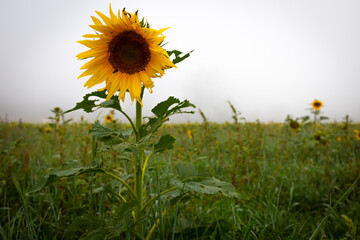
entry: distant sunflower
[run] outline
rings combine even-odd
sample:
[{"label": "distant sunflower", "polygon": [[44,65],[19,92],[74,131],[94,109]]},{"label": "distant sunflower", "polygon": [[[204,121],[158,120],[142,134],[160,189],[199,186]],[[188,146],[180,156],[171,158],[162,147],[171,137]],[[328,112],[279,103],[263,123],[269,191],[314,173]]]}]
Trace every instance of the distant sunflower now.
[{"label": "distant sunflower", "polygon": [[323,103],[322,102],[318,100],[314,100],[312,103],[312,108],[315,110],[320,110],[320,109],[323,105]]},{"label": "distant sunflower", "polygon": [[189,139],[193,139],[192,131],[191,130],[187,130],[187,134],[189,138]]},{"label": "distant sunflower", "polygon": [[164,28],[159,30],[152,29],[138,19],[138,12],[131,14],[127,12],[123,9],[121,15],[119,10],[116,16],[109,5],[110,18],[97,11],[96,12],[104,22],[104,25],[97,17],[92,17],[94,24],[89,26],[98,34],[87,34],[82,37],[94,39],[77,41],[90,49],[75,56],[79,59],[93,58],[81,67],[81,69],[87,69],[78,77],[91,76],[89,80],[85,83],[85,87],[91,87],[106,81],[107,101],[119,90],[119,98],[124,102],[126,92],[128,89],[132,103],[135,99],[142,104],[140,95],[142,86],[143,85],[152,93],[153,82],[151,78],[164,76],[164,70],[172,67],[176,67],[171,61],[168,54],[160,45],[163,41],[165,37],[162,33],[168,28]]},{"label": "distant sunflower", "polygon": [[360,131],[359,131],[356,129],[354,130],[355,134],[355,138],[360,141]]},{"label": "distant sunflower", "polygon": [[299,128],[300,124],[295,120],[290,120],[290,127],[295,130]]},{"label": "distant sunflower", "polygon": [[113,115],[108,114],[108,116],[107,114],[104,118],[105,122],[110,123],[114,120],[114,119]]}]

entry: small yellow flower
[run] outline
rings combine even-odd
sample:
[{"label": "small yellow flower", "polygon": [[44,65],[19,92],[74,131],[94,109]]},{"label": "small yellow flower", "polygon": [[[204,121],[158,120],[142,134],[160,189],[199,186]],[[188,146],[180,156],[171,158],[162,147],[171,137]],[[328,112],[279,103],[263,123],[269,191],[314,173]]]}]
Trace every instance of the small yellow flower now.
[{"label": "small yellow flower", "polygon": [[360,141],[360,132],[356,129],[354,130],[355,134],[355,138]]},{"label": "small yellow flower", "polygon": [[110,123],[113,121],[114,117],[111,115],[109,114],[104,117],[105,122]]},{"label": "small yellow flower", "polygon": [[340,141],[338,142],[342,141],[342,136],[338,136],[337,139],[337,141]]},{"label": "small yellow flower", "polygon": [[193,139],[193,136],[191,130],[187,130],[187,134],[189,138],[189,139]]},{"label": "small yellow flower", "polygon": [[110,110],[110,114],[113,115],[115,114],[115,111],[114,110]]},{"label": "small yellow flower", "polygon": [[323,102],[320,101],[315,99],[312,103],[312,108],[315,110],[321,110],[319,109],[323,106]]}]

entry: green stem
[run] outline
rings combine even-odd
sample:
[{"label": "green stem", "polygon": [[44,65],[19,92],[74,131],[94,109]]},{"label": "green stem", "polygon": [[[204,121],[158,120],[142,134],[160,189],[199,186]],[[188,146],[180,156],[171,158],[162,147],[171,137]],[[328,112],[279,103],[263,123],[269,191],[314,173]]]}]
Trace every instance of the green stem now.
[{"label": "green stem", "polygon": [[[159,197],[157,196],[155,196],[144,204],[142,209],[141,210],[142,212],[154,201]],[[177,187],[172,187],[164,191],[159,194],[161,196],[169,192],[173,191],[177,189]]]},{"label": "green stem", "polygon": [[147,164],[149,159],[154,153],[155,152],[151,152],[146,158],[144,164],[143,163],[142,176],[142,183],[144,181],[144,177]]},{"label": "green stem", "polygon": [[132,196],[132,197],[136,198],[136,195],[129,185],[123,180],[117,176],[104,170],[104,173],[109,176],[117,180],[123,184],[130,192]]},{"label": "green stem", "polygon": [[[143,204],[143,169],[142,169],[144,153],[142,150],[140,150],[138,156],[139,157],[134,159],[136,160],[135,167],[135,187],[136,197],[139,204],[135,207],[135,221],[139,221],[142,217],[141,215],[141,211]],[[139,142],[141,140],[140,131],[139,132],[142,122],[142,106],[137,100],[136,102],[136,122],[135,120],[136,128],[136,142]],[[142,224],[138,224],[137,229],[138,233],[142,234]],[[142,100],[144,89],[144,87],[142,87],[141,92],[141,98]]]},{"label": "green stem", "polygon": [[156,220],[156,221],[150,230],[150,231],[147,236],[146,239],[147,240],[149,240],[151,236],[156,228],[156,227],[160,222],[161,217],[164,217],[168,211],[171,207],[170,208],[165,210],[166,211],[163,211],[161,215],[163,216],[160,217],[159,215],[159,219]]},{"label": "green stem", "polygon": [[137,129],[134,124],[130,117],[123,111],[121,110],[119,110],[128,120],[132,127],[135,133],[137,134]]}]

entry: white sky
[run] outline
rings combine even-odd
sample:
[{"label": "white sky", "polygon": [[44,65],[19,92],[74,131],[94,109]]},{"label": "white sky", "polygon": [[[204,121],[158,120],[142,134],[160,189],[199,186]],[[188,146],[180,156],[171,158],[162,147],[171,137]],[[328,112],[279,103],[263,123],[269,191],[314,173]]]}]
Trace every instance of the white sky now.
[{"label": "white sky", "polygon": [[[360,13],[360,0],[314,0],[281,0],[197,1],[141,0],[124,1],[111,1],[114,12],[125,7],[130,13],[139,10],[139,17],[147,17],[153,28],[172,27],[165,32],[168,50],[177,49],[186,52],[195,49],[190,58],[179,64],[177,69],[170,69],[162,79],[155,79],[154,94],[145,93],[144,104],[145,115],[149,115],[152,107],[158,102],[172,95],[181,99],[188,99],[204,112],[210,121],[231,121],[231,110],[227,102],[231,101],[248,121],[284,121],[287,114],[297,117],[307,115],[310,104],[315,98],[324,102],[323,113],[332,120],[340,121],[347,113],[353,121],[360,121]],[[82,35],[93,32],[88,25],[92,23],[90,16],[96,16],[95,9],[109,16],[109,1],[89,0],[20,0],[16,1],[0,0],[2,33],[0,40],[0,117],[33,122],[41,122],[51,115],[50,109],[57,106],[65,110],[72,108],[85,94],[103,86],[87,89],[83,87],[86,78],[76,79],[81,73],[80,67],[86,62],[76,60],[75,55],[87,49],[76,40],[83,40]],[[101,112],[91,115],[79,111],[67,116],[77,118],[81,115],[93,119]],[[180,119],[184,121],[202,121],[198,113]],[[135,108],[135,103],[131,107],[129,95],[124,105],[126,109]]]}]

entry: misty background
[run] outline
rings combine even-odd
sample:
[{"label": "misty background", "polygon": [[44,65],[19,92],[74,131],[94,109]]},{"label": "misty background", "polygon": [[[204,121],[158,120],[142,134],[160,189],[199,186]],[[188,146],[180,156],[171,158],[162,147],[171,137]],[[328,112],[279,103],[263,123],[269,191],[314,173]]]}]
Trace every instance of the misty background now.
[{"label": "misty background", "polygon": [[[146,17],[153,28],[172,27],[164,32],[167,50],[194,51],[189,58],[178,64],[178,69],[168,69],[164,77],[154,79],[155,84],[152,95],[146,90],[144,97],[144,115],[151,115],[150,110],[159,102],[173,95],[181,100],[188,99],[205,113],[209,121],[231,121],[232,113],[228,101],[249,121],[259,120],[263,122],[274,121],[283,122],[288,114],[295,118],[308,115],[313,99],[324,101],[323,114],[332,120],[341,121],[347,113],[353,121],[360,122],[360,31],[360,1],[314,0],[290,1],[286,0],[194,1],[137,0],[127,1],[111,1],[113,12],[125,7],[130,14],[139,9],[139,18]],[[76,79],[81,73],[80,67],[86,62],[76,60],[75,55],[88,49],[75,41],[85,39],[81,36],[93,32],[88,25],[92,24],[91,16],[97,16],[95,9],[109,16],[109,1],[89,0],[56,0],[10,1],[0,0],[2,31],[0,42],[0,117],[11,121],[44,122],[52,114],[50,109],[57,107],[67,110],[74,107],[85,94],[103,87],[99,85],[89,89],[83,87],[87,78]],[[65,116],[77,120],[83,115],[88,121],[103,117],[109,110],[91,114],[79,110]],[[173,122],[202,121],[197,109],[196,114],[171,118]],[[123,108],[133,116],[135,107],[127,94]],[[118,112],[116,116],[120,121],[126,121]]]}]

